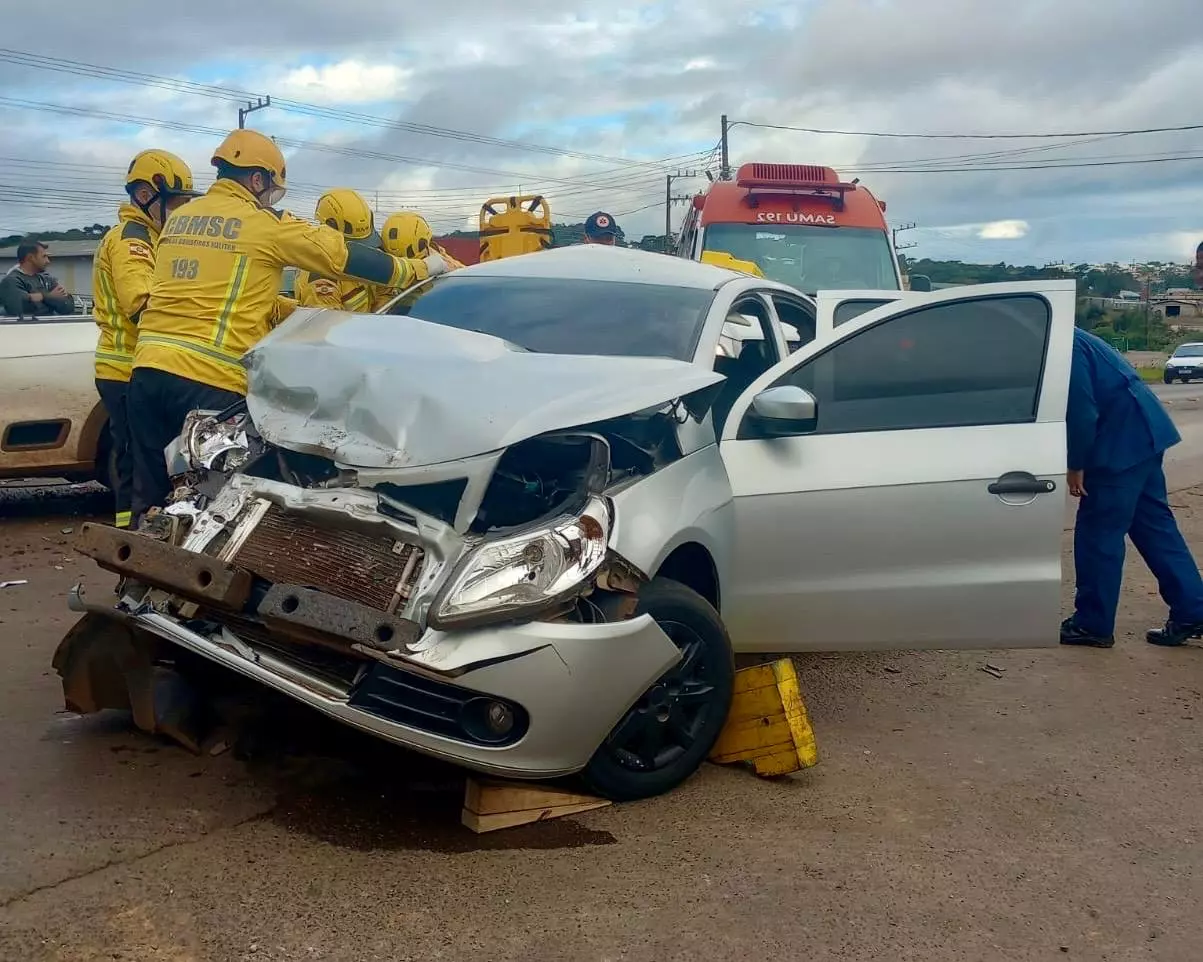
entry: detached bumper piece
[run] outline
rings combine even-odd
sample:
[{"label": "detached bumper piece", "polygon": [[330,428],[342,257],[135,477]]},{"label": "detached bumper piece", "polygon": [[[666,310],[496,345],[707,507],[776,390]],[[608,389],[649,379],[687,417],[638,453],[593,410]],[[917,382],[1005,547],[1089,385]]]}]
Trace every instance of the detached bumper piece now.
[{"label": "detached bumper piece", "polygon": [[102,568],[159,588],[179,593],[218,608],[241,610],[250,597],[253,579],[250,573],[212,557],[188,551],[129,530],[85,522],[75,545],[81,553],[93,558]]}]

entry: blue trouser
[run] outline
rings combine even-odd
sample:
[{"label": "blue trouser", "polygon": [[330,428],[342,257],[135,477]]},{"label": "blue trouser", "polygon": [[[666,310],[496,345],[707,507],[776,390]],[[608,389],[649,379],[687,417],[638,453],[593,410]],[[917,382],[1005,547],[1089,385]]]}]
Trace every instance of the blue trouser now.
[{"label": "blue trouser", "polygon": [[1076,574],[1075,625],[1100,637],[1113,634],[1121,587],[1127,534],[1157,580],[1160,594],[1168,606],[1170,620],[1182,624],[1203,623],[1203,580],[1169,506],[1161,455],[1119,473],[1087,471],[1084,481],[1086,494],[1079,502],[1074,541]]}]

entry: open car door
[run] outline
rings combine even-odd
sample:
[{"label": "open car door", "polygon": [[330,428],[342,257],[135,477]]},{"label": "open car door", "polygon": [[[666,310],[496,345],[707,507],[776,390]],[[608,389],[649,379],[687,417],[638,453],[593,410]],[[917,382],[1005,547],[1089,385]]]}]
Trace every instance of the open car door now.
[{"label": "open car door", "polygon": [[719,443],[735,498],[736,538],[733,581],[724,590],[723,615],[738,650],[753,651],[1034,646],[1057,643],[1066,460],[1065,424],[1076,288],[1071,280],[965,286],[937,292],[903,292],[804,347],[759,377],[733,404]]},{"label": "open car door", "polygon": [[814,297],[816,304],[816,337],[829,337],[835,329],[880,306],[922,297],[922,293],[899,290],[857,290],[820,290]]}]

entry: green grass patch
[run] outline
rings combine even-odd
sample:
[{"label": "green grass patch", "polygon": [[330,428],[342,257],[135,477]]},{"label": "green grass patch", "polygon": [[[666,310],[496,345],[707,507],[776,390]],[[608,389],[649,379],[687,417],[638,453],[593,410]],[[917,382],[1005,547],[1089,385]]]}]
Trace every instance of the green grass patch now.
[{"label": "green grass patch", "polygon": [[1137,370],[1144,382],[1149,383],[1160,383],[1163,379],[1164,369],[1160,367],[1137,367]]}]

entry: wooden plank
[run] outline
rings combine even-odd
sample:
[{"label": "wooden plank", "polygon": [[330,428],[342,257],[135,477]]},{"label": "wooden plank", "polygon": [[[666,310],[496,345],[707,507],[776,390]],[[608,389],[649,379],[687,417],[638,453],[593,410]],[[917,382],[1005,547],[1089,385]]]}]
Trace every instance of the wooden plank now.
[{"label": "wooden plank", "polygon": [[818,763],[817,745],[800,690],[793,661],[787,658],[769,664],[752,666],[736,672],[733,701],[727,721],[710,755],[710,760],[718,764],[750,763],[758,775],[767,777],[784,775]]},{"label": "wooden plank", "polygon": [[468,777],[461,819],[463,824],[476,833],[480,833],[582,813],[611,805],[609,800],[591,796],[576,794],[536,783],[508,782]]}]

